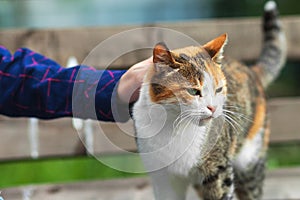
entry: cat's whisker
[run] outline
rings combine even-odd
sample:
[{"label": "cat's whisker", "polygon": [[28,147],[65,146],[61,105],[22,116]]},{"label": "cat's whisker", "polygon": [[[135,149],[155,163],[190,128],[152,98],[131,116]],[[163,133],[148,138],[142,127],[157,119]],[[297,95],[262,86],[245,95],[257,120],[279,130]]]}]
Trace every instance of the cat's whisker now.
[{"label": "cat's whisker", "polygon": [[231,116],[231,117],[236,119],[236,121],[240,121],[240,123],[245,120],[245,122],[253,123],[254,121],[243,114],[241,114],[235,113],[237,114],[231,113],[227,113],[227,115]]},{"label": "cat's whisker", "polygon": [[244,130],[243,126],[237,121],[239,120],[234,119],[234,116],[230,116],[229,114],[226,115],[228,119],[229,118],[235,125],[236,123],[236,125],[241,131]]},{"label": "cat's whisker", "polygon": [[225,120],[234,130],[234,132],[235,130],[238,135],[239,133],[239,132],[237,128],[235,126],[231,121],[232,120],[230,120],[226,117],[225,116]]},{"label": "cat's whisker", "polygon": [[173,129],[176,130],[181,123],[186,119],[189,117],[190,117],[190,113],[186,112],[185,112],[181,114],[176,118],[176,119],[173,124]]},{"label": "cat's whisker", "polygon": [[187,115],[189,115],[189,112],[185,111],[183,112],[182,112],[178,115],[174,121],[174,123],[173,124],[179,123],[177,122],[179,121],[184,117]]},{"label": "cat's whisker", "polygon": [[224,112],[234,115],[238,116],[236,117],[241,117],[246,120],[252,123],[253,123],[253,120],[247,117],[245,114],[232,111],[225,109],[223,109]]},{"label": "cat's whisker", "polygon": [[231,105],[224,105],[223,110],[224,112],[229,113],[233,115],[238,115],[236,116],[241,117],[248,121],[252,123],[254,121],[251,119],[242,112],[243,111],[245,111],[245,108],[240,107]]},{"label": "cat's whisker", "polygon": [[190,125],[192,120],[193,120],[193,116],[192,118],[189,114],[185,119],[187,119],[186,122],[187,123],[178,123],[178,126],[177,124],[176,129],[173,129],[173,133],[176,134],[178,129],[181,127],[179,126],[184,126],[182,130],[181,131],[181,132],[185,132],[186,128],[190,126],[188,125]]},{"label": "cat's whisker", "polygon": [[237,135],[239,132],[232,122],[227,118],[225,116],[225,121],[236,131]]},{"label": "cat's whisker", "polygon": [[227,108],[233,108],[242,109],[242,107],[234,105],[225,104],[224,107]]},{"label": "cat's whisker", "polygon": [[[226,115],[227,114],[224,115],[226,120],[226,117],[229,121],[228,122],[230,121],[232,125],[236,125],[231,127],[235,127],[235,129],[239,134],[239,132],[243,133],[244,128],[240,125],[242,124],[240,124],[230,116],[228,114]],[[240,130],[237,130],[238,129]]]},{"label": "cat's whisker", "polygon": [[245,111],[246,109],[242,107],[234,105],[225,105],[224,104],[223,109],[227,109],[227,108],[231,110],[232,109],[233,109],[238,112]]},{"label": "cat's whisker", "polygon": [[204,113],[198,111],[194,112],[196,111],[189,109],[191,110],[187,110],[183,111],[180,115],[178,115],[173,124],[173,129],[176,130],[180,124],[188,118],[190,117],[193,118],[200,116],[202,116],[200,115]]}]

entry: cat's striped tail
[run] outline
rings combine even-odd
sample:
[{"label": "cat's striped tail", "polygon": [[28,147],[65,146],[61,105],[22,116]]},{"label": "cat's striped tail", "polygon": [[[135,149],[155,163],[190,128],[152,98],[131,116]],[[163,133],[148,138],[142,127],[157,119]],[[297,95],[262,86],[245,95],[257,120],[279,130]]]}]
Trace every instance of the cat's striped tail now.
[{"label": "cat's striped tail", "polygon": [[252,69],[257,72],[261,78],[262,83],[265,88],[276,78],[283,67],[285,63],[286,59],[286,55],[287,51],[285,34],[282,29],[282,26],[278,18],[278,12],[276,3],[273,1],[268,1],[265,5],[264,9],[263,26],[263,34],[264,38],[262,51],[257,63]]}]

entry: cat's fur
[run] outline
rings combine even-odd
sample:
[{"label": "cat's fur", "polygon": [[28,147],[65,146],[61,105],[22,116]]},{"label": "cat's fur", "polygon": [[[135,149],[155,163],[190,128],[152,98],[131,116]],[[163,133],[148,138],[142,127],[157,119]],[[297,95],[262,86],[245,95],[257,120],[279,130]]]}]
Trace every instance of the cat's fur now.
[{"label": "cat's fur", "polygon": [[284,63],[286,55],[285,37],[277,17],[277,11],[275,2],[268,2],[265,8],[263,32],[264,36],[263,49],[260,57],[256,65],[248,67],[237,61],[227,58],[223,58],[224,45],[228,42],[226,33],[202,46],[194,47],[188,47],[171,51],[162,43],[157,44],[153,51],[153,58],[154,64],[146,74],[141,90],[139,99],[134,107],[133,114],[137,136],[137,144],[146,168],[151,176],[156,200],[175,200],[185,199],[187,185],[192,184],[201,197],[206,200],[228,200],[233,198],[235,191],[240,200],[246,200],[261,199],[266,155],[269,137],[269,124],[266,112],[266,103],[264,89],[276,78]]}]

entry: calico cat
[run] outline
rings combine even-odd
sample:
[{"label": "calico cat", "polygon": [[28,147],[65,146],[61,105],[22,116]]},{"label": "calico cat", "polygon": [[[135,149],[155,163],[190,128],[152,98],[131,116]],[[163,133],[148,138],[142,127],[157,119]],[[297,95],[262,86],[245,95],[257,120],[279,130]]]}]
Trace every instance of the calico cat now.
[{"label": "calico cat", "polygon": [[269,128],[264,90],[277,76],[284,64],[286,56],[285,36],[277,16],[277,10],[275,2],[269,1],[265,6],[263,25],[264,40],[261,55],[256,64],[252,66],[247,66],[235,60],[223,56],[223,51],[227,41],[226,33],[201,46],[192,46],[170,51],[164,43],[157,44],[153,51],[153,60],[154,64],[145,75],[139,98],[133,109],[133,116],[135,124],[138,149],[140,153],[146,169],[148,170],[152,181],[156,200],[178,200],[185,199],[187,186],[191,183],[201,198],[207,200],[232,200],[235,192],[239,199],[246,200],[261,199],[265,167],[266,152],[270,133]]}]

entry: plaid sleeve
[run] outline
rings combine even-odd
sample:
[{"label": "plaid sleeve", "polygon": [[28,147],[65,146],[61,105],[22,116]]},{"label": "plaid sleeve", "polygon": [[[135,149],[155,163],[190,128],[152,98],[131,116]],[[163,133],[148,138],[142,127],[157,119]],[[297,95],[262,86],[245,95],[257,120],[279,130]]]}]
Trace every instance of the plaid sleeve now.
[{"label": "plaid sleeve", "polygon": [[[125,72],[125,70],[95,70],[94,68],[86,66],[76,66],[72,68],[64,68],[52,60],[44,56],[25,48],[18,49],[13,56],[5,47],[0,46],[0,114],[6,115],[12,117],[35,117],[43,119],[52,119],[62,117],[70,117],[74,116],[84,118],[89,118],[107,121],[116,121],[113,116],[112,111],[114,107],[121,110],[123,109],[121,104],[117,100],[114,91],[120,78]],[[80,100],[81,105],[75,105],[73,98]],[[80,89],[73,92],[74,86]],[[95,114],[91,112],[86,112],[86,110],[92,110]],[[118,121],[126,121],[125,120],[118,119]],[[74,105],[76,112],[74,114]]]}]

